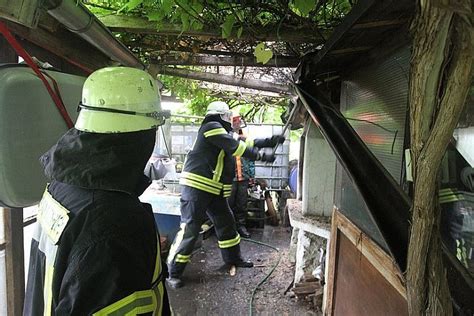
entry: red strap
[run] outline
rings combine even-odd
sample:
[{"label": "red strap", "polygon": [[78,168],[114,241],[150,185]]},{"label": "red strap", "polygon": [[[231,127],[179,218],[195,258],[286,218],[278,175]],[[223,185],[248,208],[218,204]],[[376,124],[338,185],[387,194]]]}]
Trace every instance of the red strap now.
[{"label": "red strap", "polygon": [[[46,78],[27,52],[23,48],[18,42],[8,29],[6,25],[0,20],[0,31],[19,56],[21,56],[25,61],[42,81],[64,120],[68,128],[72,128],[74,125],[59,95],[55,92]],[[48,77],[52,79],[55,86],[57,86],[54,80],[48,75]],[[58,93],[60,91],[57,89]]]}]

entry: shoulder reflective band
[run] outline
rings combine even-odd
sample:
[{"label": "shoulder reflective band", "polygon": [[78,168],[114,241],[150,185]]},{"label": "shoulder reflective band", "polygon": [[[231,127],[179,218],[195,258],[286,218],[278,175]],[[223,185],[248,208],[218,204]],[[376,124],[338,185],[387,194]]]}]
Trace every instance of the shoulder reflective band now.
[{"label": "shoulder reflective band", "polygon": [[224,134],[227,134],[227,131],[223,128],[215,128],[217,129],[212,129],[203,133],[203,134],[206,138],[212,136]]},{"label": "shoulder reflective band", "polygon": [[242,156],[242,154],[246,151],[244,150],[248,147],[247,146],[243,141],[239,141],[239,143],[238,147],[234,153],[233,152],[233,156],[238,156],[238,157]]},{"label": "shoulder reflective band", "polygon": [[219,248],[229,248],[238,245],[240,242],[240,236],[238,233],[237,236],[235,238],[227,240],[222,241],[218,241]]},{"label": "shoulder reflective band", "polygon": [[79,103],[78,108],[78,112],[82,109],[93,111],[106,112],[122,114],[129,115],[135,115],[149,117],[159,120],[161,120],[165,118],[168,118],[170,115],[169,111],[156,112],[158,111],[147,113],[143,113],[132,111],[113,109],[109,108],[97,107],[88,106],[81,103]]}]

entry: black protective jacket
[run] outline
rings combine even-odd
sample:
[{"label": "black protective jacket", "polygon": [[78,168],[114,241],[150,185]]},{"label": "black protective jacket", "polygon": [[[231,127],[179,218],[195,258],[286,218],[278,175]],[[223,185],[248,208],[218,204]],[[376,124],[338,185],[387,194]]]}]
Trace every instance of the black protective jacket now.
[{"label": "black protective jacket", "polygon": [[38,221],[32,242],[28,280],[24,310],[24,315],[106,315],[110,314],[123,315],[130,312],[134,314],[169,314],[169,307],[162,279],[159,245],[153,214],[150,205],[141,203],[138,198],[150,182],[143,174],[143,168],[153,149],[155,130],[118,134],[94,134],[71,129],[42,157],[45,173],[51,182],[47,187],[39,206]]},{"label": "black protective jacket", "polygon": [[244,157],[255,161],[258,157],[258,148],[275,146],[270,138],[241,141],[232,130],[230,123],[225,122],[220,119],[219,115],[212,115],[205,118],[200,128],[195,142],[190,152],[188,153],[180,180],[180,184],[196,188],[196,189],[217,195],[230,196],[232,187],[232,182],[235,175],[235,157]]}]

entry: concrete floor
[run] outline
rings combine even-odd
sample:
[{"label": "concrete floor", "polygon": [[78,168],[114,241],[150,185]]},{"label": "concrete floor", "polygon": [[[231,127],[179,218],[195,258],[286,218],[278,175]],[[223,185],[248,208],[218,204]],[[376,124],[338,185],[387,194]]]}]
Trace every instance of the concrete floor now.
[{"label": "concrete floor", "polygon": [[168,289],[170,301],[175,315],[249,315],[249,302],[253,289],[268,273],[281,255],[282,259],[270,278],[260,287],[254,299],[253,310],[253,315],[318,315],[313,309],[309,303],[291,298],[284,293],[292,282],[294,273],[294,265],[289,262],[287,253],[290,241],[291,229],[287,228],[267,226],[263,229],[256,229],[250,230],[253,239],[267,243],[279,248],[280,253],[270,248],[245,241],[241,241],[242,256],[253,261],[256,267],[250,269],[238,268],[235,276],[231,276],[223,264],[216,240],[214,235],[203,241],[202,247],[195,252],[183,275],[184,287],[176,290]]}]

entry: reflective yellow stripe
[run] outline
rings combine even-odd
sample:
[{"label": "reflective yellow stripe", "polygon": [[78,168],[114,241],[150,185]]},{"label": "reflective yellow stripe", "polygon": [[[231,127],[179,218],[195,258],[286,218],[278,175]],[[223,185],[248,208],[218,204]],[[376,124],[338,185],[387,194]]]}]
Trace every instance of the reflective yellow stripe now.
[{"label": "reflective yellow stripe", "polygon": [[186,255],[178,254],[176,256],[175,262],[186,263],[190,261],[190,255]]},{"label": "reflective yellow stripe", "polygon": [[93,314],[98,316],[107,315],[134,315],[153,312],[157,309],[157,304],[156,297],[152,289],[149,290],[137,291],[118,301],[108,306]]},{"label": "reflective yellow stripe", "polygon": [[208,178],[193,173],[187,172],[182,172],[181,177],[182,178],[188,179],[196,181],[201,182],[204,184],[209,185],[218,189],[220,189],[223,187],[222,183],[218,182]]},{"label": "reflective yellow stripe", "polygon": [[224,134],[227,134],[227,131],[223,128],[216,128],[218,129],[214,129],[204,132],[203,134],[206,138],[212,136]]},{"label": "reflective yellow stripe", "polygon": [[230,197],[231,196],[231,192],[224,192],[223,195],[223,197]]},{"label": "reflective yellow stripe", "polygon": [[182,185],[184,185],[192,187],[209,193],[217,195],[220,195],[220,189],[216,189],[208,186],[209,185],[203,184],[202,184],[193,180],[181,178],[179,182]]},{"label": "reflective yellow stripe", "polygon": [[236,150],[233,154],[233,156],[238,156],[240,157],[244,153],[246,148],[247,148],[247,145],[242,141],[240,141],[239,144],[238,148]]},{"label": "reflective yellow stripe", "polygon": [[440,195],[452,194],[456,192],[453,191],[453,189],[449,188],[445,189],[440,189],[439,192]]},{"label": "reflective yellow stripe", "polygon": [[447,189],[443,189],[439,190],[439,203],[443,204],[462,200],[466,200],[465,199],[463,194],[458,192],[458,190],[457,190],[449,188]]},{"label": "reflective yellow stripe", "polygon": [[53,314],[51,312],[52,308],[52,283],[54,272],[54,267],[51,265],[46,265],[45,278],[44,283],[44,287],[43,291],[45,305],[44,310],[44,316],[49,316]]},{"label": "reflective yellow stripe", "polygon": [[439,201],[441,204],[464,200],[464,196],[461,194],[457,195],[454,195],[442,197],[439,198]]},{"label": "reflective yellow stripe", "polygon": [[217,161],[216,167],[214,173],[213,180],[215,181],[219,181],[221,177],[224,165],[224,160],[225,154],[224,150],[221,150],[218,156]]},{"label": "reflective yellow stripe", "polygon": [[439,203],[443,204],[446,203],[450,203],[458,201],[463,201],[464,199],[464,195],[457,190],[450,188],[446,188],[448,189],[443,189],[439,190],[438,197]]},{"label": "reflective yellow stripe", "polygon": [[164,290],[163,285],[164,287],[163,282],[160,282],[156,288],[152,290],[154,291],[153,292],[156,302],[157,300],[157,308],[155,309],[155,313],[152,314],[155,315],[162,315],[163,304]]},{"label": "reflective yellow stripe", "polygon": [[254,147],[254,140],[249,138],[248,137],[245,141],[246,145],[249,147]]},{"label": "reflective yellow stripe", "polygon": [[186,223],[181,223],[180,225],[180,229],[176,235],[175,239],[171,247],[170,248],[169,254],[167,259],[167,263],[170,264],[171,264],[177,252],[177,250],[183,239],[186,227]]},{"label": "reflective yellow stripe", "polygon": [[240,236],[238,233],[237,236],[234,238],[229,240],[219,241],[218,242],[219,248],[229,248],[234,246],[240,243]]}]

